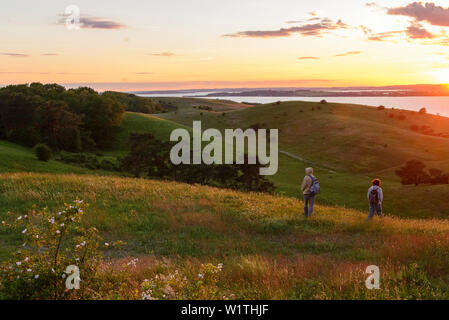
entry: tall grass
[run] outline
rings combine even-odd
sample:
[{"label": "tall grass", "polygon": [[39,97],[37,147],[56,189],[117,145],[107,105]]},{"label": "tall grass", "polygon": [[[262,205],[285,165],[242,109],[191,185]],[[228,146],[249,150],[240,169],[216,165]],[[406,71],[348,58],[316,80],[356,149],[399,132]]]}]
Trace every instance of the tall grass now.
[{"label": "tall grass", "polygon": [[[23,214],[34,205],[51,209],[77,198],[83,199],[91,205],[83,223],[97,228],[105,241],[123,240],[128,243],[119,254],[105,249],[102,254],[110,260],[104,267],[104,278],[116,266],[138,257],[138,261],[124,280],[126,285],[122,292],[111,295],[101,291],[98,298],[139,298],[140,283],[161,273],[169,274],[176,271],[193,276],[207,263],[224,264],[217,285],[227,298],[308,299],[447,298],[449,278],[449,220],[402,219],[390,217],[365,223],[366,213],[337,207],[318,205],[313,219],[305,220],[302,216],[302,202],[290,197],[232,191],[196,185],[126,178],[68,174],[2,173],[0,177],[0,220],[5,219],[8,211],[18,215]],[[381,289],[372,291],[365,288],[365,267],[373,264],[379,266],[381,273]],[[21,245],[18,235],[2,231],[0,235],[0,257],[7,258],[13,248]]]}]

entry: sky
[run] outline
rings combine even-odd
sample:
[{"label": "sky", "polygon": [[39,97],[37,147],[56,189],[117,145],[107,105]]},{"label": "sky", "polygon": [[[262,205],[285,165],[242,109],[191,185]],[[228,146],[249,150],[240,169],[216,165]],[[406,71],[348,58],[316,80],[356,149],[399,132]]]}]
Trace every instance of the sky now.
[{"label": "sky", "polygon": [[[407,0],[372,1],[354,0],[226,0],[168,0],[162,1],[134,0],[96,1],[72,0],[10,1],[0,0],[0,84],[32,83],[88,84],[101,89],[153,90],[199,88],[264,87],[307,87],[366,86],[435,83],[449,83],[449,0],[418,2]],[[72,5],[80,9],[79,29],[73,29],[75,21],[71,15],[66,15],[66,8]]]}]

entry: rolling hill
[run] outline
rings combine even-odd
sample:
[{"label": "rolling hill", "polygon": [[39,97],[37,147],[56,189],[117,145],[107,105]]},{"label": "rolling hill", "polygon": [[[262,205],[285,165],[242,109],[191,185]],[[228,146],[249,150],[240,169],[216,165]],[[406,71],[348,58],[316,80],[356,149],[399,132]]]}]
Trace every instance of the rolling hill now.
[{"label": "rolling hill", "polygon": [[[217,110],[207,111],[199,110],[181,103],[177,112],[165,113],[157,116],[191,127],[193,120],[201,120],[204,128],[247,128],[257,123],[264,128],[279,128],[280,161],[278,173],[271,178],[278,188],[279,192],[292,196],[299,196],[299,184],[306,166],[314,166],[323,188],[323,192],[320,196],[321,203],[350,207],[362,210],[366,209],[366,191],[371,180],[378,176],[384,181],[385,197],[385,208],[387,213],[403,217],[432,217],[447,218],[449,214],[449,206],[445,200],[449,191],[449,186],[443,185],[402,186],[394,171],[411,159],[421,160],[430,168],[437,168],[449,172],[449,139],[443,136],[449,132],[449,118],[396,109],[382,109],[364,106],[328,103],[324,104],[298,101],[251,106],[241,109],[222,112]],[[412,130],[413,127],[426,128],[427,132]]]},{"label": "rolling hill", "polygon": [[[159,139],[167,141],[172,130],[179,127],[188,129],[194,120],[201,120],[203,128],[212,127],[220,129],[229,128],[246,128],[257,123],[265,128],[278,128],[280,141],[279,172],[270,178],[277,187],[277,193],[300,198],[299,186],[305,167],[314,166],[323,188],[318,201],[323,204],[366,210],[366,191],[372,178],[381,177],[385,194],[384,207],[386,214],[409,218],[447,218],[449,214],[449,204],[445,200],[449,191],[448,185],[438,185],[402,186],[394,171],[408,160],[417,159],[423,161],[427,166],[449,171],[449,138],[423,134],[410,129],[414,125],[433,127],[434,133],[444,134],[449,126],[448,118],[400,110],[381,110],[367,106],[335,104],[323,104],[307,102],[289,102],[255,106],[225,102],[228,111],[223,111],[223,105],[213,107],[215,101],[190,98],[157,98],[176,107],[176,111],[155,115],[150,115],[127,112],[123,119],[117,143],[104,154],[113,157],[125,155],[129,149],[127,142],[130,132],[151,132]],[[50,169],[35,159],[30,150],[10,143],[2,142],[3,171],[60,172],[93,173],[86,169],[67,165],[54,161],[50,162],[56,167]],[[212,112],[195,108],[202,105],[211,106]]]}]

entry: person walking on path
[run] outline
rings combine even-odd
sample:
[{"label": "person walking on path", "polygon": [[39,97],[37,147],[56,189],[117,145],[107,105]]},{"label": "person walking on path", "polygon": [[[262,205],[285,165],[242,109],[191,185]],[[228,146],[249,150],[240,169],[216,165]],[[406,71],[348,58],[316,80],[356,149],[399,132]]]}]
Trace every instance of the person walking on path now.
[{"label": "person walking on path", "polygon": [[317,179],[313,174],[313,168],[310,167],[305,169],[305,176],[302,183],[301,188],[303,194],[304,200],[304,216],[307,218],[312,216],[314,209],[315,196],[320,192],[320,187]]},{"label": "person walking on path", "polygon": [[372,182],[372,186],[368,189],[367,197],[369,201],[369,214],[367,220],[368,221],[370,221],[374,216],[375,211],[379,217],[382,218],[383,216],[382,211],[383,195],[383,191],[381,187],[381,180],[379,179],[374,179]]}]

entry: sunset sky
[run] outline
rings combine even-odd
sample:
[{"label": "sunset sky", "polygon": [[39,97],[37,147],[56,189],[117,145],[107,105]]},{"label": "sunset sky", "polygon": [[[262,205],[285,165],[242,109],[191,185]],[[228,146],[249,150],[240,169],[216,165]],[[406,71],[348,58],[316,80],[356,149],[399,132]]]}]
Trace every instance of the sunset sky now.
[{"label": "sunset sky", "polygon": [[[2,1],[0,16],[0,84],[40,82],[75,83],[109,83],[105,87],[124,89],[161,89],[239,87],[392,85],[396,84],[449,83],[449,0],[436,0],[429,2],[396,1],[326,0],[226,0],[180,0],[152,1],[142,0],[96,1],[74,0],[70,2],[51,0],[34,1],[22,0]],[[81,11],[81,29],[69,30],[65,25],[64,11],[68,5],[77,5]]]}]

